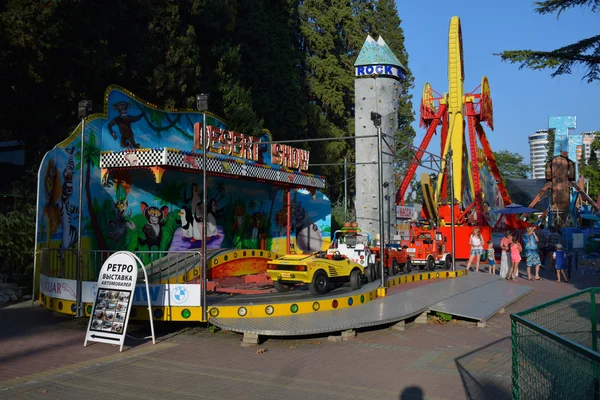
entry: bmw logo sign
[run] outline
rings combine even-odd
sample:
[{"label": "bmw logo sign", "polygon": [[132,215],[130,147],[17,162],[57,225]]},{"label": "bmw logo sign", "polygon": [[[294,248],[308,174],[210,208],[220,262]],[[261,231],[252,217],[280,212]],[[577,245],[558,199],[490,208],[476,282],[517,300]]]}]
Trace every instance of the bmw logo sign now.
[{"label": "bmw logo sign", "polygon": [[172,301],[177,304],[181,304],[185,302],[187,300],[189,293],[187,289],[183,286],[179,285],[181,286],[177,286],[172,290],[171,295]]}]

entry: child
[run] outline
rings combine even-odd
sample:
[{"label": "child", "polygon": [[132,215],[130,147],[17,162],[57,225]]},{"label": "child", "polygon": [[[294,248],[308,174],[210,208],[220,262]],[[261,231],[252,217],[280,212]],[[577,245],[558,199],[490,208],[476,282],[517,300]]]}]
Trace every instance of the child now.
[{"label": "child", "polygon": [[483,238],[480,232],[480,228],[474,228],[471,236],[469,242],[471,249],[470,256],[467,265],[467,270],[470,270],[471,264],[474,259],[476,263],[475,271],[478,272],[479,268],[481,255],[483,252]]},{"label": "child", "polygon": [[521,260],[520,254],[522,250],[522,247],[518,241],[514,236],[510,245],[510,249],[512,265],[507,279],[511,279],[514,281],[518,281],[518,267]]},{"label": "child", "polygon": [[489,268],[488,272],[495,275],[496,268],[495,265],[495,256],[493,244],[491,240],[487,242],[488,249],[487,247],[487,253]]},{"label": "child", "polygon": [[565,253],[562,244],[558,243],[556,246],[556,250],[553,255],[553,259],[555,260],[555,265],[557,276],[556,282],[559,283],[561,282],[561,271],[565,282],[568,282],[564,269],[565,259]]}]

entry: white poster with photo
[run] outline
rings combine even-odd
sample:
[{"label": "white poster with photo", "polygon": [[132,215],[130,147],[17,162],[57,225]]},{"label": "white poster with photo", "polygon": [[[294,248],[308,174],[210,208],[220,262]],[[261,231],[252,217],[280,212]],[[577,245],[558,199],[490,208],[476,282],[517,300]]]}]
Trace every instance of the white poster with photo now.
[{"label": "white poster with photo", "polygon": [[88,341],[93,341],[111,344],[119,344],[121,351],[124,341],[137,279],[138,265],[138,258],[131,252],[117,252],[109,257],[102,266],[98,279],[96,294],[84,344],[86,347]]}]

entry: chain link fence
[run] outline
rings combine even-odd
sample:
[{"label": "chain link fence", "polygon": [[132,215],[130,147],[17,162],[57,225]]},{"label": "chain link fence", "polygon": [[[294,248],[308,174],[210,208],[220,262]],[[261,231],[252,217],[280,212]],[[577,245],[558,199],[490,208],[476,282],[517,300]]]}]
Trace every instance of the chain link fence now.
[{"label": "chain link fence", "polygon": [[598,312],[600,289],[592,288],[511,315],[512,335],[512,365],[513,399],[600,399],[599,378],[600,355],[597,351]]}]

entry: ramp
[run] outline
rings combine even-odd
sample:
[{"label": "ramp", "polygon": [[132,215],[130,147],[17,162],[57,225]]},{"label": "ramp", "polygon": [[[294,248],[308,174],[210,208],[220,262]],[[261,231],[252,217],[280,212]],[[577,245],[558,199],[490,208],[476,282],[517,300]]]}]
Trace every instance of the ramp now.
[{"label": "ramp", "polygon": [[483,285],[441,301],[428,308],[432,311],[440,312],[464,318],[475,320],[483,323],[504,308],[513,303],[534,289],[530,287],[514,284],[495,276],[491,276],[496,278]]},{"label": "ramp", "polygon": [[[271,336],[295,336],[325,333],[389,324],[410,318],[433,309],[470,319],[485,320],[502,308],[529,292],[531,288],[505,282],[496,276],[482,273],[478,274],[472,273],[460,279],[444,280],[374,300],[358,306],[330,311],[277,317],[259,318],[210,318],[211,323],[225,330]],[[453,298],[458,299],[445,308],[444,303]],[[368,291],[373,289],[370,285],[364,290]],[[492,305],[484,305],[489,301]],[[452,314],[457,311],[461,314]]]}]

